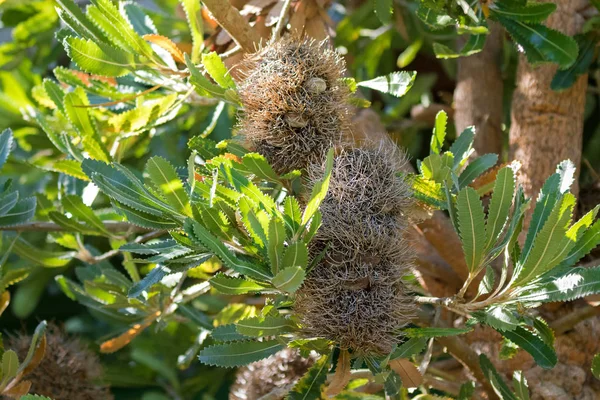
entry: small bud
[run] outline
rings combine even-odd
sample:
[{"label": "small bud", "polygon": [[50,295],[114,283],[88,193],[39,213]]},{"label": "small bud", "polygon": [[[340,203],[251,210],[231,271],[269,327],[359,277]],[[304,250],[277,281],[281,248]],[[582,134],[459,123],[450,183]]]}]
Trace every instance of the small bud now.
[{"label": "small bud", "polygon": [[304,118],[303,114],[297,113],[289,113],[285,115],[286,122],[287,122],[289,126],[296,128],[303,128],[308,125],[308,120]]},{"label": "small bud", "polygon": [[319,94],[323,92],[327,89],[327,85],[326,81],[322,79],[317,77],[313,77],[306,81],[305,85],[304,85],[308,92],[312,94]]}]

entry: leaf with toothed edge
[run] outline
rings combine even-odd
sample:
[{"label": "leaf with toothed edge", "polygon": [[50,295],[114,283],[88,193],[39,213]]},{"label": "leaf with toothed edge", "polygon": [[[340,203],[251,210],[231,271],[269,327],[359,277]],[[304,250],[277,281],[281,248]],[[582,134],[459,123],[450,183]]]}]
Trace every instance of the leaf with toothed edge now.
[{"label": "leaf with toothed edge", "polygon": [[558,361],[557,356],[553,348],[547,345],[540,337],[520,326],[513,330],[501,332],[502,335],[532,355],[537,365],[545,369],[550,369],[554,367]]},{"label": "leaf with toothed edge", "polygon": [[133,54],[102,43],[96,43],[90,40],[69,37],[63,42],[66,50],[70,57],[83,71],[97,75],[112,77],[119,77],[128,74],[135,65]]},{"label": "leaf with toothed edge", "polygon": [[293,267],[289,267],[282,270],[272,279],[272,284],[277,288],[286,292],[291,293],[295,292],[302,284],[306,275],[305,270],[299,266],[295,266]]},{"label": "leaf with toothed edge", "polygon": [[288,395],[287,400],[310,400],[319,398],[321,394],[321,386],[325,383],[330,362],[331,354],[327,354],[322,356],[294,386]]},{"label": "leaf with toothed edge", "polygon": [[239,277],[232,277],[219,273],[209,280],[212,287],[221,293],[229,295],[236,295],[243,294],[260,292],[268,288],[255,282]]},{"label": "leaf with toothed edge", "polygon": [[416,71],[403,71],[399,72],[394,72],[385,76],[381,76],[367,81],[358,82],[357,85],[363,87],[369,88],[384,93],[392,95],[396,97],[401,97],[405,95],[412,86],[415,80],[416,75]]},{"label": "leaf with toothed edge", "polygon": [[470,187],[466,187],[459,192],[457,199],[457,210],[458,222],[460,230],[460,236],[464,251],[467,265],[470,273],[475,273],[478,269],[484,255],[484,249],[486,240],[484,211],[479,196],[475,190]]},{"label": "leaf with toothed edge", "polygon": [[237,367],[249,364],[253,362],[261,360],[270,356],[286,347],[277,340],[269,340],[267,341],[250,341],[238,342],[216,345],[207,347],[199,352],[199,360],[204,364],[222,367]]},{"label": "leaf with toothed edge", "polygon": [[488,211],[488,217],[486,223],[486,232],[487,242],[485,246],[486,251],[490,249],[495,245],[505,226],[508,220],[510,208],[514,197],[515,185],[515,178],[513,170],[509,167],[505,167],[500,170],[497,175],[495,184]]},{"label": "leaf with toothed edge", "polygon": [[7,159],[12,147],[13,143],[13,139],[12,130],[6,128],[0,135],[0,169],[2,168]]},{"label": "leaf with toothed edge", "polygon": [[148,160],[146,167],[146,171],[154,185],[169,204],[183,214],[187,216],[192,216],[192,211],[189,198],[182,182],[173,166],[168,161],[163,158],[158,156],[154,156]]},{"label": "leaf with toothed edge", "polygon": [[237,331],[235,323],[230,324],[220,325],[212,330],[211,335],[212,339],[219,342],[233,342],[237,341],[250,340],[254,338],[243,335]]},{"label": "leaf with toothed edge", "polygon": [[480,365],[483,372],[485,376],[492,386],[496,394],[503,400],[519,400],[510,390],[489,359],[482,353],[480,356]]},{"label": "leaf with toothed edge", "polygon": [[18,201],[14,207],[9,211],[0,217],[0,226],[6,227],[20,224],[26,222],[34,217],[35,213],[36,205],[36,199],[33,197],[29,197]]},{"label": "leaf with toothed edge", "polygon": [[290,319],[279,316],[267,316],[263,317],[254,317],[241,320],[235,323],[237,332],[246,336],[257,337],[274,336],[286,333],[293,332],[296,328],[295,324]]}]

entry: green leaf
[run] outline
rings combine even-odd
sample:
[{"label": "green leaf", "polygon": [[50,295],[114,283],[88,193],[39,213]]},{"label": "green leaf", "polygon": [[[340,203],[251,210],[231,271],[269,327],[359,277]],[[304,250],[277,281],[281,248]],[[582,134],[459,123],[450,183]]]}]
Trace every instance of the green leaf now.
[{"label": "green leaf", "polygon": [[486,294],[490,293],[494,286],[495,280],[495,272],[492,267],[488,265],[484,276],[480,283],[478,288],[477,297]]},{"label": "green leaf", "polygon": [[446,112],[441,111],[436,114],[435,123],[430,145],[431,153],[440,154],[441,150],[443,146],[446,134],[447,116]]},{"label": "green leaf", "polygon": [[143,292],[148,290],[152,286],[156,284],[162,280],[166,276],[172,273],[171,269],[163,265],[157,265],[142,279],[130,288],[128,293],[128,297],[133,298],[140,296]]},{"label": "green leaf", "polygon": [[501,332],[502,335],[532,355],[537,365],[545,369],[550,369],[554,367],[558,360],[553,348],[549,346],[537,336],[525,328],[519,326],[515,330]]},{"label": "green leaf", "polygon": [[100,30],[90,22],[88,18],[84,15],[79,6],[72,0],[56,0],[60,8],[58,11],[60,18],[76,33],[86,39],[91,39],[98,43],[107,41],[106,37],[101,30]]},{"label": "green leaf", "polygon": [[404,68],[410,64],[416,57],[423,44],[423,40],[420,38],[418,38],[408,46],[406,48],[397,58],[396,65],[400,68]]},{"label": "green leaf", "polygon": [[591,369],[593,376],[600,380],[600,354],[596,354],[593,359],[592,363],[592,367]]},{"label": "green leaf", "polygon": [[19,363],[17,354],[12,350],[6,350],[2,356],[2,376],[3,378],[0,387],[7,383],[16,376],[19,367]]},{"label": "green leaf", "polygon": [[454,156],[454,167],[455,169],[466,161],[472,152],[472,147],[475,135],[475,128],[472,126],[465,129],[458,137],[451,146],[449,150]]},{"label": "green leaf", "polygon": [[177,174],[176,170],[168,161],[163,158],[158,156],[154,156],[148,160],[146,167],[146,171],[155,187],[156,187],[168,203],[182,214],[188,216],[192,216],[192,211],[188,195],[181,180]]},{"label": "green leaf", "polygon": [[495,17],[507,30],[515,40],[522,48],[530,64],[536,65],[545,62],[550,62],[557,63],[560,69],[565,69],[570,67],[576,60],[578,53],[577,43],[572,38],[538,23],[527,23],[501,16],[492,11],[491,16]]},{"label": "green leaf", "polygon": [[556,10],[556,4],[550,3],[531,3],[524,5],[517,5],[508,3],[508,2],[499,1],[491,4],[490,10],[493,14],[517,21],[528,22],[541,23],[551,14]]},{"label": "green leaf", "polygon": [[272,168],[267,161],[264,156],[257,153],[246,153],[242,159],[242,165],[246,167],[246,168],[260,179],[262,179],[273,182],[278,183],[280,182],[279,177]]},{"label": "green leaf", "polygon": [[[578,239],[574,247],[570,251],[568,256],[563,260],[562,260],[557,268],[566,268],[574,265],[581,259],[600,244],[600,220],[597,220],[583,235],[580,239]],[[567,232],[567,236],[572,235],[571,229],[577,225],[575,225]]]},{"label": "green leaf", "polygon": [[282,270],[272,279],[272,284],[277,288],[281,290],[289,293],[293,293],[300,287],[304,280],[306,273],[304,269],[298,266],[293,267],[289,267]]},{"label": "green leaf", "polygon": [[209,97],[224,98],[225,94],[225,90],[222,88],[214,84],[202,74],[198,68],[194,64],[190,58],[188,54],[184,54],[186,64],[190,72],[190,82],[194,87],[197,93],[201,96],[205,97]]},{"label": "green leaf", "polygon": [[458,179],[459,184],[459,188],[463,188],[471,183],[478,177],[486,171],[495,165],[498,159],[498,154],[486,154],[479,157],[473,161],[469,163],[465,169],[460,175]]},{"label": "green leaf", "polygon": [[285,250],[283,256],[283,260],[281,264],[283,269],[291,267],[300,267],[306,269],[308,262],[308,250],[306,244],[302,241],[297,241],[290,244]]},{"label": "green leaf", "polygon": [[600,267],[595,267],[591,268],[572,268],[569,273],[559,277],[552,277],[540,283],[535,284],[520,291],[518,296],[508,301],[504,302],[505,304],[518,303],[537,303],[565,301],[570,301],[593,294],[600,294]]},{"label": "green leaf", "polygon": [[386,25],[391,23],[392,19],[393,9],[393,0],[374,0],[374,9],[375,13],[382,24]]},{"label": "green leaf", "polygon": [[410,185],[414,196],[417,200],[424,202],[426,204],[439,209],[446,209],[447,207],[445,195],[441,185],[433,180],[419,175],[409,175],[406,179]]},{"label": "green leaf", "polygon": [[77,252],[56,252],[39,249],[39,246],[34,246],[24,240],[24,239],[20,238],[13,244],[13,251],[23,258],[24,258],[38,265],[50,268],[62,267],[68,264],[75,256]]},{"label": "green leaf", "polygon": [[276,340],[268,340],[270,341],[256,342],[248,341],[223,344],[208,347],[199,352],[199,359],[202,363],[222,367],[236,367],[245,365],[268,357],[283,349],[285,346]]},{"label": "green leaf", "polygon": [[271,268],[271,272],[275,275],[282,269],[282,263],[284,242],[286,238],[285,227],[282,221],[277,218],[272,218],[269,223],[268,230],[268,240],[267,251]]},{"label": "green leaf", "polygon": [[574,38],[578,45],[579,51],[576,61],[573,65],[566,69],[557,71],[552,80],[551,84],[551,88],[556,91],[565,90],[572,86],[581,75],[587,73],[590,66],[595,58],[598,39],[594,33],[592,33],[575,35]]},{"label": "green leaf", "polygon": [[482,311],[479,311],[472,313],[473,317],[482,323],[486,324],[499,331],[510,331],[515,329],[520,323],[512,309],[498,305],[494,305]]},{"label": "green leaf", "polygon": [[472,187],[466,187],[459,192],[457,199],[457,213],[461,239],[468,269],[470,273],[475,273],[478,271],[484,255],[486,238],[484,213],[482,204],[478,194]]},{"label": "green leaf", "polygon": [[325,173],[322,179],[315,183],[312,190],[310,199],[304,211],[302,218],[302,224],[305,226],[317,211],[321,203],[324,199],[327,193],[333,167],[333,149],[330,149],[328,153],[325,168]]},{"label": "green leaf", "polygon": [[197,222],[187,218],[183,227],[192,240],[204,246],[222,261],[226,266],[243,275],[264,281],[269,281],[271,277],[267,272],[263,270],[262,266],[254,265],[239,259],[219,240],[204,227]]},{"label": "green leaf", "polygon": [[212,52],[207,54],[202,54],[202,63],[208,73],[212,78],[221,88],[226,89],[236,89],[236,85],[227,68],[219,56],[216,52]]},{"label": "green leaf", "polygon": [[[244,226],[256,244],[260,247],[264,247],[267,242],[267,237],[265,230],[261,221],[270,221],[268,215],[262,210],[258,211],[258,213],[255,212],[253,204],[246,196],[242,196],[238,203],[238,209],[241,215]],[[268,229],[268,222],[267,223],[267,231]]]},{"label": "green leaf", "polygon": [[96,43],[90,40],[69,37],[64,40],[65,48],[69,56],[83,71],[97,75],[112,77],[117,77],[125,75],[135,66],[133,54],[101,43]]},{"label": "green leaf", "polygon": [[470,381],[461,385],[459,394],[456,400],[471,400],[472,397],[474,393],[475,387],[475,382]]},{"label": "green leaf", "polygon": [[407,328],[402,331],[407,337],[412,338],[430,338],[451,336],[455,336],[464,334],[472,331],[472,328],[449,328],[427,327],[422,328]]},{"label": "green leaf", "polygon": [[35,213],[36,205],[36,200],[33,196],[25,199],[19,200],[13,208],[2,216],[0,216],[0,226],[11,226],[20,224],[26,222],[34,217]]},{"label": "green leaf", "polygon": [[405,342],[398,346],[396,350],[391,354],[390,359],[391,360],[398,358],[408,358],[414,355],[419,354],[424,350],[427,345],[428,339],[427,337],[414,337],[409,339]]},{"label": "green leaf", "polygon": [[519,400],[510,390],[489,359],[483,354],[480,354],[480,365],[482,369],[485,376],[492,386],[496,394],[503,400]]},{"label": "green leaf", "polygon": [[204,39],[203,36],[203,21],[201,15],[200,16],[201,10],[200,3],[195,0],[182,0],[181,3],[183,7],[192,39],[192,49],[191,58],[194,63],[200,62],[200,52],[203,46]]},{"label": "green leaf", "polygon": [[209,280],[211,286],[221,293],[229,295],[235,295],[260,292],[266,289],[266,287],[255,282],[239,277],[232,277],[219,273]]},{"label": "green leaf", "polygon": [[488,215],[486,223],[486,234],[487,240],[485,250],[489,251],[499,239],[509,218],[510,207],[513,201],[515,189],[515,178],[514,171],[509,167],[501,168],[497,175],[488,211]]},{"label": "green leaf", "polygon": [[432,47],[437,58],[446,59],[452,59],[456,58],[469,56],[480,52],[484,47],[487,35],[483,34],[474,34],[470,35],[468,40],[459,52],[452,49],[445,45],[438,43],[433,43]]},{"label": "green leaf", "polygon": [[221,325],[213,329],[211,333],[211,337],[216,341],[221,342],[230,342],[247,340],[252,339],[238,332],[235,323],[228,324]]},{"label": "green leaf", "polygon": [[180,223],[172,219],[162,217],[152,214],[137,210],[124,204],[114,201],[112,203],[117,211],[125,217],[127,221],[135,225],[151,229],[168,230],[180,227]]},{"label": "green leaf", "polygon": [[520,400],[530,400],[529,392],[528,388],[527,381],[522,371],[514,371],[513,376],[513,385],[515,393]]},{"label": "green leaf", "polygon": [[512,286],[519,286],[527,283],[533,279],[554,268],[561,260],[556,259],[555,255],[560,249],[560,243],[562,238],[566,235],[568,227],[572,217],[573,209],[575,205],[575,197],[568,192],[554,207],[551,213],[543,227],[536,236],[534,240],[531,252],[520,259],[515,268]]},{"label": "green leaf", "polygon": [[412,86],[416,76],[416,71],[402,71],[400,72],[394,72],[385,76],[381,76],[370,80],[357,83],[357,85],[375,90],[398,97],[405,95]]},{"label": "green leaf", "polygon": [[98,216],[95,215],[92,209],[84,204],[80,196],[73,195],[68,195],[63,197],[62,204],[65,210],[73,215],[73,216],[107,236],[113,236],[105,227],[103,223]]},{"label": "green leaf", "polygon": [[320,398],[321,394],[321,386],[325,383],[329,367],[331,354],[327,355],[324,355],[318,360],[314,364],[302,378],[297,382],[289,393],[287,397],[288,400],[311,400]]},{"label": "green leaf", "polygon": [[293,236],[297,232],[301,225],[302,220],[302,216],[299,204],[295,197],[287,196],[284,202],[284,213],[283,217],[285,222],[288,229],[288,236]]},{"label": "green leaf", "polygon": [[13,143],[13,139],[12,130],[6,128],[0,135],[0,170],[4,166],[12,147]]},{"label": "green leaf", "polygon": [[293,332],[296,328],[290,319],[279,316],[267,316],[263,317],[254,317],[241,320],[235,323],[237,331],[241,334],[247,336],[257,337],[274,336],[286,333]]},{"label": "green leaf", "polygon": [[80,161],[64,159],[55,161],[52,165],[48,166],[39,166],[43,169],[65,174],[85,181],[89,181],[89,179],[82,170]]},{"label": "green leaf", "polygon": [[16,190],[11,192],[8,192],[0,195],[0,217],[6,215],[17,203],[19,198],[19,194]]}]

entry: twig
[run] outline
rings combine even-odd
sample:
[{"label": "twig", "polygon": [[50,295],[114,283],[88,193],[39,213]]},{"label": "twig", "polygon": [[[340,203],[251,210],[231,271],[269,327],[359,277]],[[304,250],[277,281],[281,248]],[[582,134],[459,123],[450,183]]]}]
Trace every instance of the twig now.
[{"label": "twig", "polygon": [[232,6],[228,0],[203,0],[203,4],[208,8],[214,18],[219,24],[245,52],[251,53],[256,51],[261,38],[258,34],[240,14],[238,10]]},{"label": "twig", "polygon": [[580,322],[584,320],[600,314],[600,307],[594,307],[589,305],[585,305],[558,319],[552,322],[549,326],[555,331],[555,335],[559,335],[571,329]]},{"label": "twig", "polygon": [[[32,222],[10,226],[4,226],[0,227],[0,231],[29,232],[33,231],[38,232],[61,232],[69,230],[53,222]],[[107,230],[114,233],[119,232],[126,232],[128,231],[132,233],[148,232],[151,229],[134,225],[128,222],[114,221],[107,221],[103,223]]]},{"label": "twig", "polygon": [[282,0],[285,2],[284,3],[279,16],[279,19],[274,30],[273,30],[271,39],[270,43],[272,44],[276,42],[280,35],[285,25],[285,20],[289,11],[291,3],[291,0]]}]

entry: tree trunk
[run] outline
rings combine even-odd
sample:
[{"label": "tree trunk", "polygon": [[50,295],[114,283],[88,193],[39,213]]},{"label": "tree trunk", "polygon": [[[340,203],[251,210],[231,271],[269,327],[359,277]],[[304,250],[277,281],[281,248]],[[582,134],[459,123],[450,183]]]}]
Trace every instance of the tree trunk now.
[{"label": "tree trunk", "polygon": [[[585,99],[587,84],[587,74],[580,77],[571,88],[560,92],[553,91],[549,86],[557,69],[556,65],[544,65],[533,69],[523,56],[521,56],[517,73],[517,86],[514,92],[511,113],[510,148],[511,158],[522,162],[520,178],[527,196],[535,197],[546,179],[554,172],[558,163],[569,158],[579,170],[581,158],[582,137]],[[568,35],[572,35],[580,31],[584,18],[576,12],[585,6],[587,0],[550,0],[558,6],[556,11],[548,18],[547,25]],[[578,188],[576,179],[572,192],[577,196]]]},{"label": "tree trunk", "polygon": [[503,46],[503,29],[498,23],[490,22],[490,33],[487,38],[484,48],[481,52],[471,56],[458,59],[458,65],[457,84],[454,93],[454,106],[455,112],[454,117],[457,134],[461,133],[467,127],[473,125],[477,131],[474,142],[475,153],[479,155],[489,153],[501,154],[503,145],[501,125],[503,117],[503,83],[500,68]]}]

